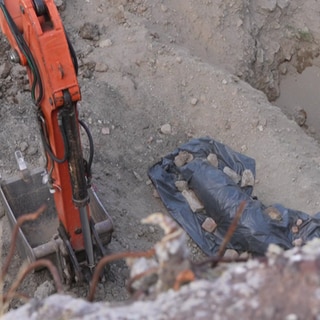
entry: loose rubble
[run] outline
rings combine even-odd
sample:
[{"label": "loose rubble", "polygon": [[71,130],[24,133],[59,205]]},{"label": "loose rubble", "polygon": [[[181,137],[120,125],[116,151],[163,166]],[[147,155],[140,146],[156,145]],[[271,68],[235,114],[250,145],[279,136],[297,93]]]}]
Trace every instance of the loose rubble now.
[{"label": "loose rubble", "polygon": [[[278,247],[270,247],[268,258],[264,260],[252,259],[245,263],[236,263],[223,266],[220,277],[210,280],[200,279],[183,286],[179,291],[170,290],[165,293],[161,293],[151,300],[133,301],[129,304],[115,304],[105,302],[91,303],[65,295],[53,295],[41,301],[35,299],[24,306],[3,316],[2,320],[31,319],[43,319],[52,320],[66,318],[71,319],[107,319],[112,320],[119,319],[148,319],[152,320],[175,319],[211,319],[213,314],[215,319],[233,319],[237,318],[246,319],[279,320],[286,319],[316,319],[320,316],[319,293],[320,276],[318,270],[320,259],[319,248],[320,240],[316,239],[302,247],[284,251]],[[210,273],[210,268],[208,268],[207,277]]]}]

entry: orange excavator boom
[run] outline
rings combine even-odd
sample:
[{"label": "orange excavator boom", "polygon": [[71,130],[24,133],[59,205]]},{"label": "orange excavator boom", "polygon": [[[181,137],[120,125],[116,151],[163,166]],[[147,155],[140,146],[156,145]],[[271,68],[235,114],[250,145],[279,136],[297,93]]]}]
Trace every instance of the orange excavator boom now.
[{"label": "orange excavator boom", "polygon": [[88,134],[88,128],[78,118],[77,102],[82,98],[77,78],[77,61],[75,53],[65,31],[58,11],[53,0],[0,0],[0,25],[11,46],[10,58],[12,62],[17,62],[26,67],[30,84],[31,96],[36,107],[42,141],[47,161],[44,179],[54,199],[55,207],[59,222],[59,234],[66,243],[73,264],[77,264],[78,256],[85,254],[86,265],[92,270],[95,265],[95,235],[91,214],[89,189],[91,188],[91,167],[92,159],[88,162],[83,159],[80,135],[81,124]]}]

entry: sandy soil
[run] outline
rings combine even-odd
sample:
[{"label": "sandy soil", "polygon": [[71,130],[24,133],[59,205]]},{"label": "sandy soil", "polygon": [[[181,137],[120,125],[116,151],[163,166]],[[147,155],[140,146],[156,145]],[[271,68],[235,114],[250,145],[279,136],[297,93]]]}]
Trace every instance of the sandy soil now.
[{"label": "sandy soil", "polygon": [[[272,105],[268,100],[274,100],[279,94],[279,81],[290,68],[305,68],[319,53],[319,20],[315,9],[316,1],[279,1],[201,0],[196,5],[190,0],[153,1],[147,0],[114,0],[110,1],[90,0],[64,1],[60,10],[68,34],[74,45],[79,61],[79,81],[82,92],[82,101],[79,108],[80,116],[90,125],[96,149],[93,168],[94,182],[103,203],[114,220],[115,231],[109,248],[111,252],[130,250],[145,250],[151,247],[162,234],[157,228],[141,225],[140,220],[152,212],[165,210],[159,199],[155,197],[147,175],[148,168],[178,146],[193,137],[209,136],[255,159],[257,166],[255,193],[265,204],[279,202],[286,206],[313,214],[319,210],[320,153],[318,143],[293,121],[288,119],[279,108]],[[41,166],[44,162],[25,74],[21,67],[9,65],[5,54],[9,48],[1,35],[0,60],[0,133],[0,167],[2,176],[15,175],[14,151],[20,148],[31,167]],[[112,264],[110,278],[99,286],[97,300],[122,300],[128,297],[125,286],[128,269],[123,261]],[[22,290],[32,296],[38,286],[49,278],[47,272],[39,272],[25,281]],[[2,258],[6,255],[9,245],[9,232],[6,217],[1,219],[2,237]],[[6,286],[12,281],[21,262],[16,255]],[[78,296],[86,295],[87,287],[75,285],[68,291]],[[198,249],[190,241],[190,247],[195,257],[199,255]],[[162,125],[170,125],[170,131],[164,131]],[[255,90],[252,85],[264,91]]]}]

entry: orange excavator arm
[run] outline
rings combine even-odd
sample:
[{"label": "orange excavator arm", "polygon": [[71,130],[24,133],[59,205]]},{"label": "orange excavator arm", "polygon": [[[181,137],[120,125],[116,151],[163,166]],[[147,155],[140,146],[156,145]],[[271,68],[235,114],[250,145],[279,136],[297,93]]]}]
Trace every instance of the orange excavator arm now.
[{"label": "orange excavator arm", "polygon": [[54,196],[54,201],[60,224],[59,233],[68,243],[72,250],[71,255],[75,256],[80,252],[85,252],[86,260],[88,266],[91,270],[95,265],[93,249],[92,232],[90,227],[91,219],[88,190],[90,186],[90,171],[87,164],[83,159],[80,139],[77,103],[81,98],[80,90],[77,79],[77,64],[75,54],[66,34],[58,12],[53,0],[0,0],[0,25],[12,48],[10,55],[11,61],[17,62],[26,67],[29,79],[32,98],[36,106],[42,140],[47,159],[46,170],[47,183]]}]

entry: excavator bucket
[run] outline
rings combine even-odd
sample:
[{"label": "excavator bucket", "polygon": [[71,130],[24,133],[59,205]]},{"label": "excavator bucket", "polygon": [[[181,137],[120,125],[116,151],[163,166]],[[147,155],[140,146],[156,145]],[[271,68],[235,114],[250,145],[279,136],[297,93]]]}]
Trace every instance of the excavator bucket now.
[{"label": "excavator bucket", "polygon": [[[61,271],[65,266],[59,266],[60,260],[59,255],[59,251],[63,242],[58,233],[59,220],[55,208],[53,196],[44,180],[45,174],[45,170],[41,168],[34,169],[29,171],[19,150],[16,154],[19,170],[18,176],[0,180],[0,193],[4,204],[11,229],[17,224],[17,219],[24,214],[35,212],[45,203],[47,208],[36,221],[26,221],[21,227],[18,234],[17,243],[17,248],[21,258],[30,262],[45,258],[51,260],[57,267]],[[90,209],[93,225],[95,235],[98,236],[100,244],[105,246],[110,242],[113,229],[113,224],[111,218],[99,200],[94,190],[89,189],[90,205]]]}]

